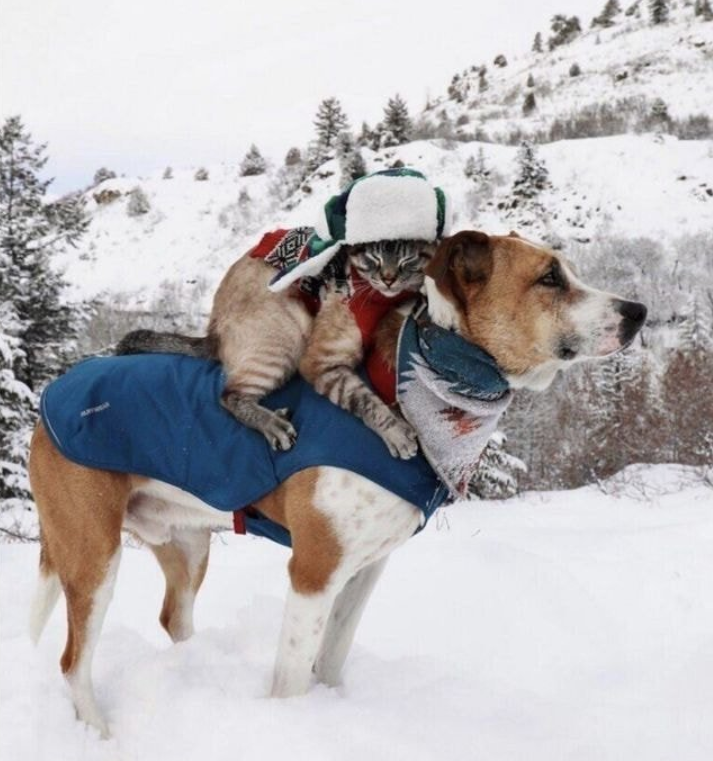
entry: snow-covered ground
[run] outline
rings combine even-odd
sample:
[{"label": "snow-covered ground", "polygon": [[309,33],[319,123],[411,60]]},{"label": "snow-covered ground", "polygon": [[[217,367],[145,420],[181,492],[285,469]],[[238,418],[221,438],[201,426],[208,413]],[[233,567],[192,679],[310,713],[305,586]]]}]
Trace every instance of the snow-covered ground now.
[{"label": "snow-covered ground", "polygon": [[158,566],[147,551],[125,548],[116,594],[94,662],[99,701],[109,719],[115,738],[105,743],[76,721],[58,666],[64,635],[63,611],[56,610],[37,652],[25,635],[26,614],[36,572],[37,546],[0,545],[0,726],[0,758],[9,761],[145,761],[210,759],[409,760],[452,759],[578,761],[708,761],[713,755],[713,490],[679,467],[636,468],[625,471],[627,484],[619,496],[590,487],[570,492],[531,493],[504,503],[460,504],[449,509],[395,555],[366,612],[340,689],[315,688],[305,697],[281,701],[265,699],[280,624],[287,552],[262,540],[232,536],[216,539],[207,578],[196,606],[197,635],[186,643],[172,646],[156,621],[163,589]]}]

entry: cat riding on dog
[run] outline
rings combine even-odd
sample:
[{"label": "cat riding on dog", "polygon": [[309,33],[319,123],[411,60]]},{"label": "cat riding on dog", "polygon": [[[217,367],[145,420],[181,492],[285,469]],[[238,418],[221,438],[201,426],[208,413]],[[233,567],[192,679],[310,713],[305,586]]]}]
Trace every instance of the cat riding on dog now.
[{"label": "cat riding on dog", "polygon": [[371,347],[377,322],[393,307],[418,295],[424,282],[424,268],[434,253],[437,241],[447,232],[446,196],[419,173],[408,168],[378,172],[358,180],[328,202],[316,230],[300,228],[270,234],[228,270],[215,295],[207,337],[199,338],[142,330],[127,334],[117,347],[117,354],[178,353],[220,360],[228,379],[220,401],[240,422],[261,432],[275,450],[288,450],[297,436],[287,410],[269,410],[260,403],[270,392],[282,386],[297,370],[318,392],[356,416],[382,437],[393,457],[410,458],[417,452],[417,437],[408,422],[377,395],[355,371]]}]

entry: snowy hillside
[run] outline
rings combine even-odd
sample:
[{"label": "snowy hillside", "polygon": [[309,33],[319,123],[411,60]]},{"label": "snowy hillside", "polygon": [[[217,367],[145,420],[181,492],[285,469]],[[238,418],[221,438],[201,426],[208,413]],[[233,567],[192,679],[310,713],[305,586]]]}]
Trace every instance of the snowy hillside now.
[{"label": "snowy hillside", "polygon": [[[450,93],[432,101],[424,115],[435,126],[447,117],[461,135],[487,134],[489,139],[500,140],[519,133],[532,134],[549,129],[555,119],[566,119],[589,108],[607,106],[615,112],[628,112],[630,125],[635,111],[645,112],[657,98],[662,100],[672,118],[682,120],[693,115],[711,115],[713,100],[713,24],[695,16],[692,7],[684,5],[672,11],[671,23],[658,26],[650,25],[646,4],[642,2],[641,17],[618,14],[611,28],[587,28],[588,20],[584,20],[583,33],[569,43],[547,51],[548,31],[543,32],[543,52],[528,52],[507,62],[505,67],[475,60],[472,68],[455,76]],[[522,114],[526,93],[534,94],[536,107],[527,115]],[[571,70],[575,63],[581,73],[573,76]]]},{"label": "snowy hillside", "polygon": [[2,545],[0,644],[0,757],[13,761],[54,761],[280,759],[326,761],[470,759],[548,761],[709,761],[713,754],[713,600],[709,589],[713,568],[713,490],[699,483],[681,481],[687,471],[667,465],[654,469],[630,468],[621,479],[630,484],[616,497],[590,487],[572,492],[527,494],[504,503],[462,504],[449,509],[394,555],[366,613],[340,689],[314,688],[305,698],[265,701],[278,634],[286,583],[286,551],[261,539],[230,536],[214,542],[207,578],[196,605],[197,634],[187,642],[171,646],[157,620],[164,582],[149,551],[125,548],[115,595],[96,654],[94,671],[99,703],[107,714],[115,739],[105,742],[77,722],[58,665],[66,631],[62,610],[55,611],[39,648],[34,651],[25,632],[25,616],[36,572],[37,545]]},{"label": "snowy hillside", "polygon": [[[136,303],[147,305],[163,283],[175,283],[186,302],[198,300],[207,310],[213,289],[230,263],[258,240],[262,232],[283,225],[312,224],[321,205],[339,189],[339,171],[335,160],[324,165],[308,184],[309,192],[298,188],[287,211],[278,201],[273,187],[277,172],[254,177],[239,177],[237,164],[209,167],[208,181],[194,181],[195,168],[174,171],[174,179],[162,180],[162,170],[149,177],[107,180],[87,194],[93,224],[78,250],[71,250],[59,263],[65,270],[75,298],[91,298],[103,292],[140,294]],[[540,154],[549,168],[552,187],[540,199],[550,213],[543,227],[562,239],[590,240],[602,232],[666,239],[713,228],[713,151],[708,141],[680,141],[670,136],[626,135],[613,137],[559,142],[540,147]],[[455,208],[455,228],[479,227],[492,232],[505,232],[520,224],[499,207],[510,201],[517,148],[484,143],[448,143],[436,140],[415,142],[377,152],[362,149],[370,171],[386,167],[398,160],[416,167],[447,190]],[[138,184],[147,195],[151,207],[149,213],[133,217],[126,214],[130,196],[124,195],[109,203],[97,205],[93,195],[107,189],[126,193]],[[479,187],[462,172],[469,158],[481,151],[490,175],[487,191]]]},{"label": "snowy hillside", "polygon": [[[455,78],[448,94],[433,100],[415,122],[416,134],[440,134],[438,125],[450,125],[442,133],[468,142],[430,138],[376,151],[361,149],[369,171],[388,167],[399,161],[419,169],[447,190],[455,206],[455,228],[479,227],[495,233],[528,225],[519,215],[509,212],[517,146],[523,136],[537,135],[552,184],[538,199],[543,211],[529,231],[533,238],[588,242],[604,234],[669,241],[680,236],[713,229],[713,149],[709,139],[678,140],[689,117],[699,121],[683,137],[710,137],[713,97],[713,23],[695,15],[692,4],[676,3],[669,23],[651,26],[645,4],[640,2],[638,14],[617,13],[610,28],[589,28],[589,19],[582,19],[583,33],[548,52],[548,31],[542,29],[542,52],[528,52],[501,65],[479,62]],[[69,252],[58,262],[65,270],[76,300],[109,293],[119,306],[157,312],[156,295],[168,293],[194,311],[209,309],[211,294],[227,265],[257,241],[263,232],[281,225],[312,224],[319,207],[341,187],[338,161],[331,160],[301,182],[284,167],[272,165],[265,174],[241,178],[239,157],[208,169],[208,180],[195,181],[196,166],[174,170],[172,179],[163,179],[163,167],[146,177],[110,179],[86,192],[93,225],[78,250]],[[138,187],[146,194],[150,207],[146,214],[128,215],[132,189]],[[478,159],[480,150],[487,181],[478,183],[463,175],[469,159]],[[535,106],[525,117],[522,104],[527,93],[534,96]],[[579,66],[579,75],[571,76],[573,63]],[[591,134],[587,139],[558,139]]]}]

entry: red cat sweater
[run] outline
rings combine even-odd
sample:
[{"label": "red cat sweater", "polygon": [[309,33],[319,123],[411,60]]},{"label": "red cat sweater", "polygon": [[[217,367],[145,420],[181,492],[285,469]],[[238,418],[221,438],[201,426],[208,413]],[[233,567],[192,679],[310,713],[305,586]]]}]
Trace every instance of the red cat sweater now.
[{"label": "red cat sweater", "polygon": [[[318,276],[301,278],[290,287],[292,294],[303,301],[312,315],[316,315],[327,287],[343,294],[344,303],[348,306],[362,335],[366,370],[370,381],[378,395],[389,405],[395,402],[395,373],[373,349],[376,329],[381,320],[393,307],[412,299],[418,294],[411,291],[403,291],[391,297],[387,296],[370,286],[348,263],[345,257],[336,256]],[[279,270],[286,268],[299,257],[302,248],[311,235],[311,228],[297,228],[293,230],[280,229],[265,234],[259,243],[249,252],[249,256],[263,259]]]}]

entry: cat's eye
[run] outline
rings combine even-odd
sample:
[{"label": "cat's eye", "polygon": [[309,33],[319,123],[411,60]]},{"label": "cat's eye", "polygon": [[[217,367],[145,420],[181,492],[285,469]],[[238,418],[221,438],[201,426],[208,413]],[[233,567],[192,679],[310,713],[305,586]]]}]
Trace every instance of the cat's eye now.
[{"label": "cat's eye", "polygon": [[411,258],[406,260],[402,260],[398,265],[399,271],[412,271],[417,269],[421,266],[421,262],[415,258]]}]

